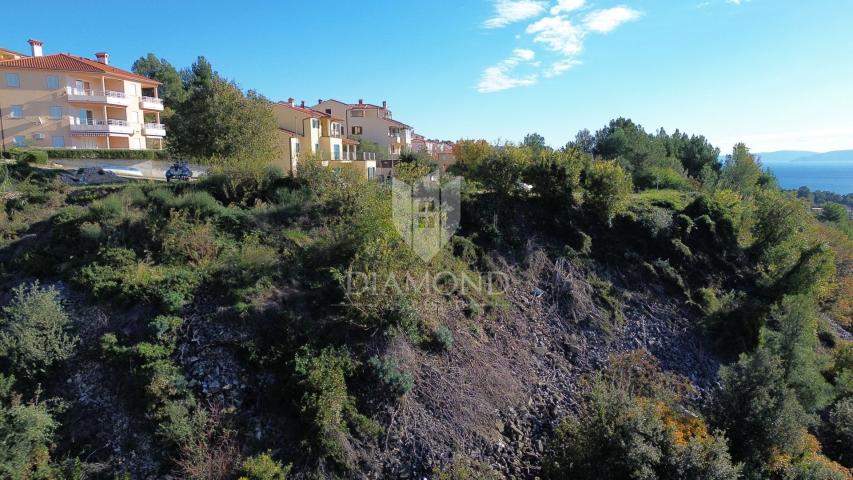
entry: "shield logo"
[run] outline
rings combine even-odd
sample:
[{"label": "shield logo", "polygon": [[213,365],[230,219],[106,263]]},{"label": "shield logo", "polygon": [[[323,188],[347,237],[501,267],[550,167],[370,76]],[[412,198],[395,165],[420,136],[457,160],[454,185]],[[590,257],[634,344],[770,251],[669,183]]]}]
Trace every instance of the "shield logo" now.
[{"label": "shield logo", "polygon": [[419,257],[427,262],[437,254],[459,227],[462,179],[458,177],[443,181],[438,173],[432,173],[421,178],[411,185],[396,178],[392,178],[392,218],[398,232],[404,240]]}]

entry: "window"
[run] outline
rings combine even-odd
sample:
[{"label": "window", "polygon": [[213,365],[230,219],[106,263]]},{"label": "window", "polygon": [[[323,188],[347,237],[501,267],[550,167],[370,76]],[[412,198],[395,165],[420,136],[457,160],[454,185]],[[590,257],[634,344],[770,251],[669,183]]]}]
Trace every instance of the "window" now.
[{"label": "window", "polygon": [[61,119],[62,115],[62,107],[60,106],[53,106],[51,107],[50,108],[50,118],[56,120],[57,120]]},{"label": "window", "polygon": [[20,88],[20,79],[19,74],[15,73],[6,73],[6,83],[7,87],[14,88]]},{"label": "window", "polygon": [[363,132],[363,128],[360,126],[352,126],[351,129],[352,135],[361,135]]},{"label": "window", "polygon": [[368,167],[367,171],[368,177],[368,179],[372,179],[371,180],[375,178],[375,167]]},{"label": "window", "polygon": [[10,118],[23,118],[23,106],[21,105],[11,105],[10,110]]},{"label": "window", "polygon": [[340,160],[341,156],[341,146],[337,144],[335,144],[334,147],[334,160]]},{"label": "window", "polygon": [[20,135],[14,137],[14,144],[19,147],[23,147],[27,145],[26,144],[25,136],[20,136]]},{"label": "window", "polygon": [[52,146],[55,148],[64,148],[65,146],[65,140],[64,136],[53,136],[52,139]]},{"label": "window", "polygon": [[328,108],[324,110],[326,111],[325,112],[330,115],[332,114],[332,109]]},{"label": "window", "polygon": [[59,77],[54,75],[49,75],[47,78],[47,88],[53,90],[58,89],[59,87]]},{"label": "window", "polygon": [[298,140],[294,143],[294,151],[295,155],[299,155],[300,151],[300,144]]},{"label": "window", "polygon": [[364,111],[362,110],[355,110],[351,111],[351,117],[364,117]]},{"label": "window", "polygon": [[319,151],[319,143],[315,143],[314,149],[314,153],[320,152]]},{"label": "window", "polygon": [[318,119],[312,119],[312,127],[314,128],[318,128],[320,127],[320,123]]}]

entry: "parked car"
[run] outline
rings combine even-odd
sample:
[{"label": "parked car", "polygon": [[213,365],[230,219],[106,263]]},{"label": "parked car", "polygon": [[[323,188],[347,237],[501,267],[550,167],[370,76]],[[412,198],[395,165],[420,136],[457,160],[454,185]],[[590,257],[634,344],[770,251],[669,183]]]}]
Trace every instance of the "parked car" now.
[{"label": "parked car", "polygon": [[172,180],[178,180],[187,181],[193,176],[193,172],[189,168],[186,163],[181,162],[177,162],[171,166],[165,173],[166,180],[169,182]]}]

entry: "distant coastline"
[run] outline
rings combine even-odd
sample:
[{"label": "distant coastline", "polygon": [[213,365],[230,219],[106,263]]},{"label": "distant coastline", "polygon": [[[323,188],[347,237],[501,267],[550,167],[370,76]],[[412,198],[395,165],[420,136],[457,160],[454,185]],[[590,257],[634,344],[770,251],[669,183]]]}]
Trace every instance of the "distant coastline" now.
[{"label": "distant coastline", "polygon": [[785,189],[796,189],[804,186],[812,190],[822,190],[844,195],[853,193],[853,150],[820,153],[810,152],[787,151],[764,153],[759,153],[763,166],[771,171],[777,178],[781,187]]}]

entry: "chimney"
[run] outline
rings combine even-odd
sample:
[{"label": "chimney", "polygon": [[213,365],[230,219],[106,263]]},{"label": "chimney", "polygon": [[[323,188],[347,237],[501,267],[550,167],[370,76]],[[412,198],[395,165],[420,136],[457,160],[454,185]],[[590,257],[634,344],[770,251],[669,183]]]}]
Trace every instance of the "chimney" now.
[{"label": "chimney", "polygon": [[31,47],[33,57],[39,57],[43,56],[43,42],[39,40],[31,39],[27,41]]},{"label": "chimney", "polygon": [[363,105],[363,99],[359,99],[358,102],[359,105]]},{"label": "chimney", "polygon": [[300,107],[305,108],[305,102],[306,101],[302,100],[300,106]]},{"label": "chimney", "polygon": [[321,104],[322,103],[322,99],[318,99],[318,104]]},{"label": "chimney", "polygon": [[382,105],[383,109],[387,109],[387,101],[383,100]]},{"label": "chimney", "polygon": [[294,106],[294,101],[295,101],[293,97],[289,97],[287,101],[287,102],[290,106]]},{"label": "chimney", "polygon": [[109,54],[106,52],[99,52],[95,54],[96,57],[98,62],[107,65],[109,64]]}]

